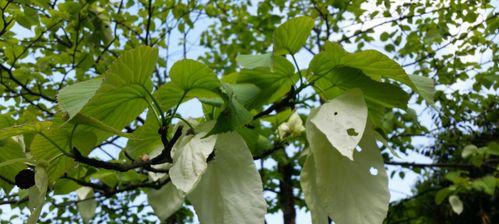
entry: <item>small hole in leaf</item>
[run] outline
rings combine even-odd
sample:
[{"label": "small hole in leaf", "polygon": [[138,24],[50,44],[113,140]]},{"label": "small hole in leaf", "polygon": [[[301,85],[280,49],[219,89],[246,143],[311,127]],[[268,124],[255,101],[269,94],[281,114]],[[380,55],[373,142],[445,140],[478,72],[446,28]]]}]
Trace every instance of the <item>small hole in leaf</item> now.
[{"label": "small hole in leaf", "polygon": [[357,136],[360,134],[356,132],[354,128],[350,128],[348,129],[347,130],[347,134],[350,136]]},{"label": "small hole in leaf", "polygon": [[376,168],[372,167],[370,167],[369,171],[371,175],[376,176],[378,174],[378,170]]},{"label": "small hole in leaf", "polygon": [[356,146],[355,149],[357,152],[361,152],[363,150],[358,146]]},{"label": "small hole in leaf", "polygon": [[334,112],[334,115],[338,115],[338,112]]}]

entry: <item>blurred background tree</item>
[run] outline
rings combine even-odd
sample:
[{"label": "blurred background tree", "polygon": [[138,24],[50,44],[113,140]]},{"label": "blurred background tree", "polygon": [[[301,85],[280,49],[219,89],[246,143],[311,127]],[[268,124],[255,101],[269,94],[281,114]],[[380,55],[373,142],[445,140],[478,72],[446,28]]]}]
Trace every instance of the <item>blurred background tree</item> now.
[{"label": "blurred background tree", "polygon": [[[306,64],[328,41],[339,42],[348,50],[377,49],[397,60],[408,73],[431,77],[436,83],[437,90],[433,105],[428,105],[415,95],[411,99],[410,110],[376,108],[383,119],[381,132],[400,158],[385,149],[385,163],[391,172],[392,180],[398,181],[408,174],[417,174],[418,181],[411,194],[393,202],[386,223],[497,223],[498,154],[497,131],[499,106],[498,77],[498,37],[499,23],[497,1],[369,1],[347,0],[316,1],[300,0],[229,1],[105,0],[72,1],[52,0],[0,0],[0,93],[1,127],[33,120],[54,117],[56,94],[64,86],[102,74],[110,63],[125,50],[144,44],[159,48],[160,58],[153,79],[156,87],[168,81],[167,73],[174,61],[183,58],[201,59],[221,76],[237,71],[236,57],[240,54],[264,53],[271,50],[273,30],[286,19],[301,15],[313,16],[317,21],[305,50],[297,54],[299,64]],[[259,160],[270,213],[282,212],[284,223],[295,223],[298,209],[305,207],[297,178],[303,162],[294,148],[302,146],[298,139],[295,146],[275,146],[276,150]],[[141,193],[136,189],[111,196],[122,200],[101,199],[94,222],[156,222]],[[42,221],[51,223],[80,222],[74,207],[66,206],[75,198],[53,197],[49,209],[42,216]],[[5,205],[23,209],[25,201],[3,193],[1,218],[7,222],[26,215],[18,209],[4,210]],[[103,159],[113,159],[125,144],[121,138],[113,138],[96,150],[96,155]],[[186,207],[169,219],[168,223],[183,223],[193,219],[192,212]],[[453,212],[448,196],[457,196],[465,208],[460,215]],[[139,116],[126,130],[132,132],[145,121]],[[0,186],[8,188],[11,177],[1,177]]]}]

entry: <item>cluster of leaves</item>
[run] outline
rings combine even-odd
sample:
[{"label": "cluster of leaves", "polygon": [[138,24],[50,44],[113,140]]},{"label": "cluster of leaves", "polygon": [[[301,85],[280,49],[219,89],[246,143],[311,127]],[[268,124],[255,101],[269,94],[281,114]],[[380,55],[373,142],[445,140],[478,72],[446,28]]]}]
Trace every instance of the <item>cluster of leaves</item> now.
[{"label": "cluster of leaves", "polygon": [[[381,117],[375,113],[381,108],[406,107],[408,96],[399,86],[382,81],[388,78],[403,83],[431,99],[432,95],[432,82],[422,77],[409,76],[398,64],[377,51],[346,52],[338,44],[328,43],[323,52],[315,56],[307,70],[300,70],[294,56],[304,45],[314,25],[313,18],[297,17],[282,24],[274,33],[273,52],[265,55],[241,56],[239,60],[244,69],[219,79],[207,66],[194,60],[186,59],[176,62],[170,70],[170,81],[154,90],[151,79],[158,57],[157,49],[141,46],[123,53],[102,76],[64,87],[57,96],[60,111],[53,120],[20,124],[2,129],[0,138],[12,144],[2,146],[3,150],[13,154],[3,159],[1,165],[7,178],[16,175],[28,166],[35,168],[34,181],[27,191],[31,213],[29,223],[35,222],[40,214],[48,190],[57,189],[59,193],[76,192],[80,201],[78,205],[81,216],[87,222],[94,216],[96,205],[94,190],[103,195],[111,195],[131,189],[142,188],[149,197],[149,202],[161,220],[165,220],[182,207],[186,199],[192,204],[202,223],[262,223],[266,212],[262,182],[253,160],[262,151],[269,150],[266,143],[258,144],[258,140],[267,141],[254,127],[261,126],[261,118],[270,119],[283,116],[279,113],[271,114],[272,110],[262,110],[263,105],[270,104],[275,107],[297,100],[298,93],[311,85],[327,103],[307,114],[305,162],[301,182],[306,201],[313,214],[314,222],[323,223],[330,217],[338,223],[378,223],[383,220],[388,208],[389,193],[381,154],[376,145],[378,134],[374,131]],[[88,157],[94,148],[114,135],[130,139],[117,160],[107,161]],[[280,128],[274,132],[282,143],[288,140],[288,136],[301,136],[303,129],[296,115],[291,117],[289,123],[275,122]],[[179,115],[177,110],[182,103],[196,97],[203,105],[204,117],[187,120]],[[120,132],[147,109],[148,113],[145,123],[132,134]],[[380,89],[391,89],[398,93],[380,92]],[[295,66],[285,58],[290,54]],[[4,189],[8,191],[12,185],[8,184]],[[367,201],[359,206],[359,200]]]}]

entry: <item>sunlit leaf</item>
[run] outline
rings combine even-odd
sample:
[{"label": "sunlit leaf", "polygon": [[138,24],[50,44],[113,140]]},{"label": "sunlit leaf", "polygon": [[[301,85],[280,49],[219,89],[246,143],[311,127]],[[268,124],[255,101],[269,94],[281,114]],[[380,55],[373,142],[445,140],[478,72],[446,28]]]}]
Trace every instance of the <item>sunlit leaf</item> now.
[{"label": "sunlit leaf", "polygon": [[278,27],[274,32],[274,53],[279,55],[288,54],[294,54],[302,48],[311,32],[314,25],[314,20],[309,17],[303,16],[291,19],[287,21]]}]

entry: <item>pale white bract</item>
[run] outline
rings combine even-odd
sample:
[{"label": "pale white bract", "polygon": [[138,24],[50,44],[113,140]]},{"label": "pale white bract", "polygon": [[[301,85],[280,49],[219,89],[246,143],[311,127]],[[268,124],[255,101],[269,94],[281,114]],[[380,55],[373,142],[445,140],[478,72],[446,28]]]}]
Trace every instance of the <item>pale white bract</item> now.
[{"label": "pale white bract", "polygon": [[208,169],[197,186],[187,197],[192,203],[201,223],[206,224],[259,224],[264,223],[264,218],[266,211],[266,203],[263,196],[263,188],[261,179],[255,165],[251,154],[243,138],[237,132],[231,132],[218,135],[216,144],[215,159],[209,162]]},{"label": "pale white bract", "polygon": [[315,115],[311,117],[311,121],[327,138],[331,145],[335,148],[344,156],[353,161],[353,153],[355,148],[361,140],[367,120],[368,111],[361,90],[357,89],[354,89],[346,92],[321,106]]}]

